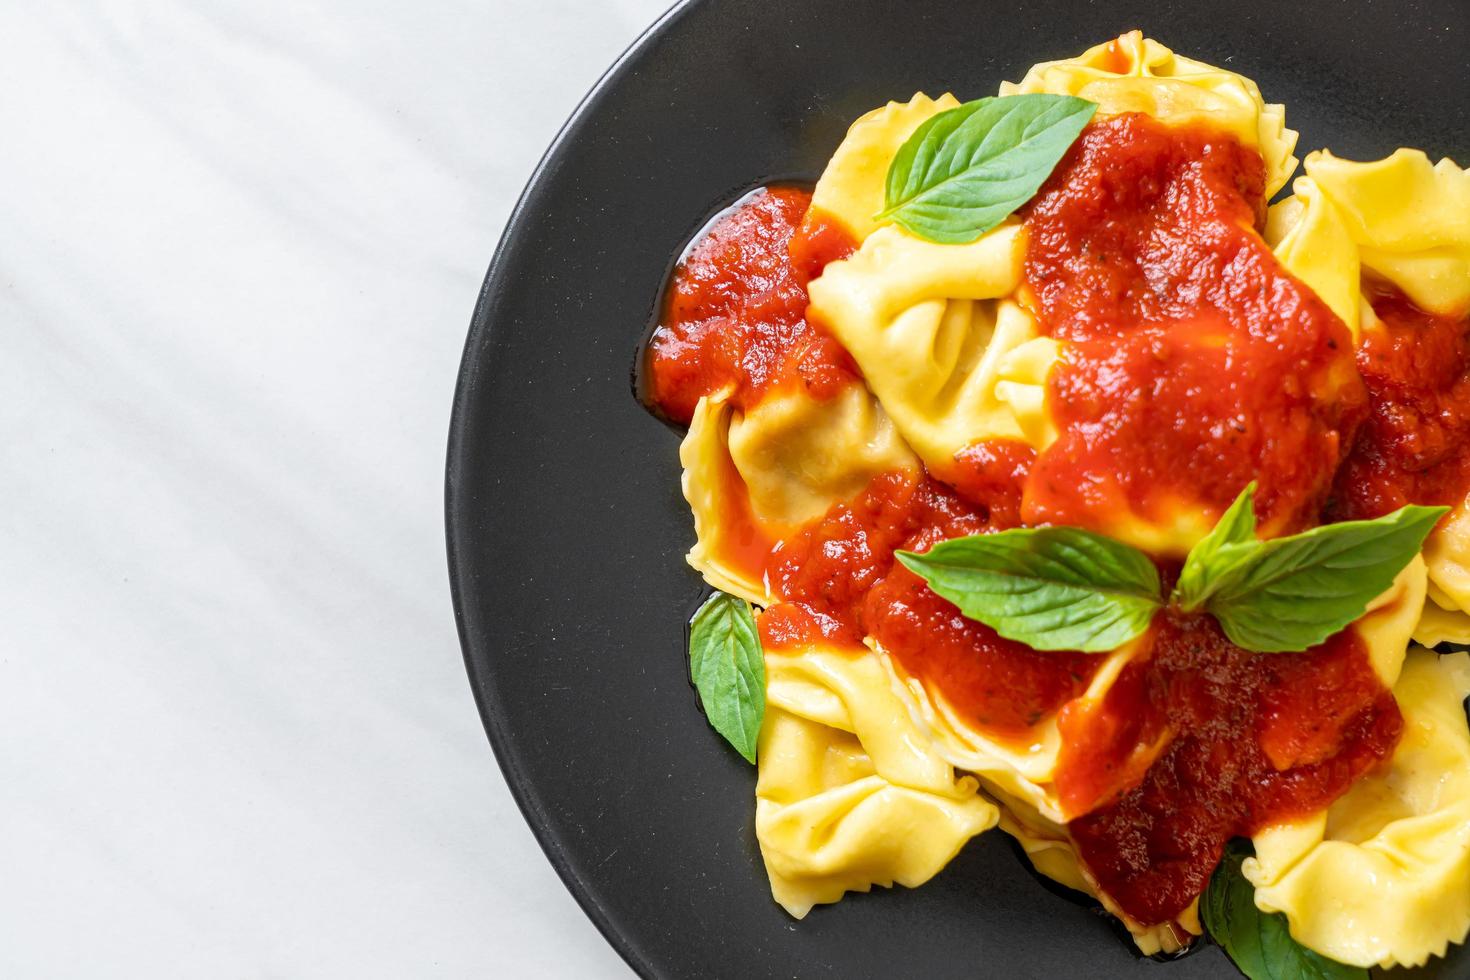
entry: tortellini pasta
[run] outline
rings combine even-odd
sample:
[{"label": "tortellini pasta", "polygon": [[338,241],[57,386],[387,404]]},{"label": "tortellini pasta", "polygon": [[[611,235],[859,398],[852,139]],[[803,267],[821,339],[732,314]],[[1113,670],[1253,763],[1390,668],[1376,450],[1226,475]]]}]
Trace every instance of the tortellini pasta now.
[{"label": "tortellini pasta", "polygon": [[[1062,826],[1068,818],[1053,784],[1061,742],[1054,714],[1039,721],[1030,738],[1011,742],[975,729],[947,705],[942,695],[900,670],[889,657],[883,660],[906,704],[915,730],[931,741],[937,755],[957,769],[977,775],[983,790],[1001,804],[1000,828],[1017,839],[1039,872],[1066,886],[1100,899],[1125,925],[1144,954],[1176,951],[1201,932],[1195,903],[1173,923],[1133,922],[1092,882]],[[1424,562],[1416,558],[1351,628],[1363,642],[1370,662],[1387,687],[1398,682],[1411,634],[1419,620],[1426,589]],[[1100,704],[1120,672],[1133,660],[1148,657],[1147,636],[1107,656],[1082,696],[1073,703],[1073,711]]]},{"label": "tortellini pasta", "polygon": [[908,103],[891,102],[866,114],[853,123],[844,139],[829,161],[813,191],[812,208],[835,222],[857,242],[861,242],[879,226],[874,216],[883,210],[886,176],[890,163],[902,145],[924,121],[936,114],[961,104],[949,93],[934,99],[918,92]]},{"label": "tortellini pasta", "polygon": [[700,398],[679,452],[683,468],[682,487],[693,516],[696,541],[686,560],[714,588],[762,605],[772,600],[755,557],[769,548],[767,536],[750,517],[749,498],[728,453],[728,435],[732,408],[723,396]]},{"label": "tortellini pasta", "polygon": [[1419,623],[1426,599],[1427,583],[1425,564],[1422,558],[1416,557],[1397,577],[1389,589],[1370,604],[1361,618],[1350,627],[1362,640],[1370,662],[1385,687],[1392,688],[1397,682],[1408,645]]},{"label": "tortellini pasta", "polygon": [[1256,857],[1246,861],[1245,874],[1256,887],[1256,904],[1264,911],[1285,913],[1295,939],[1342,963],[1364,966],[1420,965],[1470,933],[1470,739],[1464,702],[1470,691],[1470,656],[1464,653],[1440,656],[1419,647],[1410,651],[1394,693],[1405,719],[1404,733],[1387,772],[1363,779],[1327,810],[1301,822],[1269,829],[1255,836]]},{"label": "tortellini pasta", "polygon": [[1445,643],[1470,644],[1470,615],[1462,611],[1446,608],[1433,598],[1428,598],[1413,632],[1414,642],[1430,647]]},{"label": "tortellini pasta", "polygon": [[1006,438],[1044,445],[1056,436],[1045,410],[1044,378],[1057,358],[1058,343],[1039,336],[1034,319],[1015,302],[998,299],[1013,293],[1019,284],[1024,245],[1020,226],[1012,222],[967,245],[944,245],[923,241],[891,225],[874,232],[851,258],[833,263],[810,286],[812,314],[835,334],[864,371],[868,383],[901,433],[931,471],[944,475],[960,450],[981,439]]},{"label": "tortellini pasta", "polygon": [[1421,307],[1445,315],[1463,315],[1470,306],[1470,174],[1447,159],[1433,165],[1421,150],[1400,149],[1382,160],[1363,163],[1342,160],[1323,150],[1307,155],[1304,171],[1339,211],[1349,236],[1360,249],[1362,265],[1389,280]]},{"label": "tortellini pasta", "polygon": [[1308,154],[1304,166],[1306,174],[1293,184],[1293,196],[1271,208],[1266,235],[1287,268],[1314,289],[1356,334],[1373,322],[1372,311],[1361,299],[1360,278],[1365,269],[1390,281],[1422,308],[1445,315],[1463,315],[1470,306],[1470,174],[1446,159],[1433,166],[1422,151],[1402,149],[1379,161],[1349,162],[1324,151]]},{"label": "tortellini pasta", "polygon": [[1438,526],[1425,543],[1424,554],[1433,598],[1446,609],[1470,612],[1470,499],[1456,507],[1442,524]]},{"label": "tortellini pasta", "polygon": [[[1062,744],[1055,713],[1039,720],[1025,739],[1003,739],[976,728],[949,705],[941,692],[906,673],[888,656],[882,658],[909,710],[913,723],[934,745],[939,755],[957,768],[978,775],[987,786],[1024,803],[1046,819],[1059,824],[1068,820],[1053,783]],[[1391,687],[1397,680],[1407,646],[1419,621],[1426,594],[1425,563],[1417,558],[1401,572],[1389,589],[1371,603],[1363,616],[1350,627],[1362,641],[1369,660],[1385,686]],[[1106,655],[1085,691],[1070,706],[1077,714],[1101,704],[1122,670],[1135,659],[1146,659],[1148,652],[1147,636]]]},{"label": "tortellini pasta", "polygon": [[761,520],[777,527],[792,528],[822,516],[832,504],[860,493],[874,476],[887,471],[915,469],[918,464],[880,405],[874,401],[863,386],[852,383],[828,400],[816,400],[800,390],[773,392],[747,411],[732,415],[728,432],[728,448],[733,462],[748,491],[752,510]]},{"label": "tortellini pasta", "polygon": [[712,586],[763,606],[774,598],[759,573],[759,562],[774,540],[826,512],[828,508],[859,493],[881,472],[916,469],[918,463],[884,412],[861,384],[850,384],[828,399],[817,399],[800,390],[770,392],[746,412],[737,411],[725,395],[700,399],[680,451],[684,492],[693,512],[697,542],[687,558]]},{"label": "tortellini pasta", "polygon": [[[919,679],[906,674],[886,655],[883,659],[903,697],[914,723],[934,745],[937,752],[956,767],[980,776],[987,785],[1026,803],[1047,819],[1060,824],[1067,819],[1052,781],[1056,771],[1061,744],[1055,713],[1039,720],[1025,739],[1004,739],[975,728],[950,706],[942,694]],[[1133,657],[1146,654],[1146,644],[1140,640],[1108,655],[1079,701],[1085,704],[1099,703],[1124,667]]]},{"label": "tortellini pasta", "polygon": [[1174,54],[1169,48],[1135,30],[1073,58],[1036,64],[1019,83],[1002,83],[1001,95],[1035,93],[1075,95],[1098,104],[1100,114],[1142,112],[1171,124],[1202,122],[1227,132],[1260,151],[1266,166],[1268,197],[1284,186],[1298,163],[1292,155],[1299,134],[1286,128],[1283,105],[1265,103],[1255,82],[1244,76]]},{"label": "tortellini pasta", "polygon": [[1360,264],[1358,248],[1352,240],[1340,211],[1328,200],[1310,177],[1302,177],[1293,182],[1293,196],[1269,208],[1265,236],[1277,256],[1289,271],[1313,290],[1349,328],[1356,342],[1361,332]]},{"label": "tortellini pasta", "polygon": [[942,869],[969,839],[995,826],[1000,816],[994,804],[979,794],[977,780],[957,775],[913,729],[880,664],[868,651],[812,648],[793,653],[767,653],[767,711],[759,742],[756,831],[775,900],[794,917],[803,918],[815,904],[836,902],[848,891],[867,891],[872,885],[917,887]]},{"label": "tortellini pasta", "polygon": [[1431,646],[1443,643],[1470,643],[1470,499],[1461,502],[1427,539],[1423,551],[1428,580],[1427,597],[1414,637],[1416,641]]},{"label": "tortellini pasta", "polygon": [[874,216],[883,209],[886,171],[902,143],[929,117],[960,104],[948,93],[934,100],[921,93],[906,103],[892,103],[865,115],[853,124],[816,185],[811,206],[842,226],[861,246],[853,257],[833,263],[810,286],[812,316],[831,330],[860,366],[870,387],[904,438],[932,471],[946,472],[958,451],[983,438],[1011,438],[1042,446],[1056,435],[1045,411],[1044,378],[1057,358],[1058,344],[1038,336],[1034,320],[1015,302],[1004,302],[1019,286],[1025,245],[1019,224],[1012,221],[966,246],[940,245],[913,237],[892,224],[880,228]]}]

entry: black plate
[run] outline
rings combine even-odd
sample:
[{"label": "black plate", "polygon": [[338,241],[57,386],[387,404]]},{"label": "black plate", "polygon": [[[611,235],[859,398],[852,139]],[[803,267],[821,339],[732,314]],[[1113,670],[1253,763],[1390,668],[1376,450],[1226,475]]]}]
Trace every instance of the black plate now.
[{"label": "black plate", "polygon": [[[464,656],[486,728],[512,790],[552,863],[598,928],[639,973],[653,977],[1222,978],[1238,976],[1216,949],[1165,966],[1137,959],[1099,916],[1040,887],[999,831],[982,836],[927,886],[851,896],[796,923],[772,902],[753,836],[753,771],[707,729],[685,677],[684,624],[703,589],[682,559],[693,534],[680,492],[676,435],[645,413],[630,394],[629,369],[673,258],[709,215],[752,186],[773,178],[814,179],[854,116],[887,100],[952,90],[962,99],[987,95],[1037,61],[1064,57],[1137,26],[1185,54],[1229,67],[1258,80],[1269,100],[1286,102],[1303,150],[1328,145],[1345,157],[1373,158],[1404,144],[1469,163],[1470,5],[1464,0],[1236,0],[1232,2],[816,0],[713,0],[680,6],[661,19],[602,79],[552,145],[512,216],[481,293],[465,349],[448,446],[447,515],[450,567]],[[1432,975],[1470,977],[1470,956],[1460,955]]]}]

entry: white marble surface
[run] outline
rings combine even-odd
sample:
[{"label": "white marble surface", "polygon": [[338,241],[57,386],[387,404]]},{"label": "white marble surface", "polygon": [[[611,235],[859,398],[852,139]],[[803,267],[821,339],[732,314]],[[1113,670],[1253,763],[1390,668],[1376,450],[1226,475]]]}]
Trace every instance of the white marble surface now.
[{"label": "white marble surface", "polygon": [[9,978],[622,977],[630,974],[562,889],[511,800],[486,744],[462,669],[448,593],[441,522],[442,465],[452,388],[469,315],[500,228],[538,156],[584,91],[666,0],[407,0],[50,2],[0,2],[0,690],[0,975]]}]

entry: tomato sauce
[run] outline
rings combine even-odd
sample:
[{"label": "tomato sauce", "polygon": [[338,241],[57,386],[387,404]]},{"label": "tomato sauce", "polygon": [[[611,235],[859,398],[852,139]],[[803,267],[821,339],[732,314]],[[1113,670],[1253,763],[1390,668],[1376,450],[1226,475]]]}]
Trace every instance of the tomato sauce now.
[{"label": "tomato sauce", "polygon": [[[944,481],[922,471],[881,474],[861,493],[779,541],[768,537],[745,507],[738,473],[726,473],[738,563],[782,598],[758,618],[767,649],[797,649],[813,643],[858,651],[870,639],[977,728],[1000,738],[1026,738],[1035,723],[1055,713],[1065,741],[1055,782],[1080,856],[1100,886],[1131,918],[1148,924],[1175,918],[1203,888],[1229,838],[1323,807],[1391,753],[1403,720],[1350,630],[1304,653],[1259,655],[1234,647],[1209,617],[1163,613],[1100,704],[1079,701],[1105,657],[1032,650],[966,618],[893,559],[895,549],[923,550],[943,539],[1045,522],[1105,528],[1122,512],[1165,522],[1173,505],[1219,514],[1251,478],[1268,533],[1315,525],[1332,494],[1331,517],[1381,513],[1401,498],[1431,503],[1466,486],[1466,323],[1430,317],[1393,295],[1374,296],[1386,332],[1355,358],[1349,331],[1318,298],[1282,268],[1260,238],[1265,173],[1259,154],[1226,135],[1126,115],[1093,121],[1023,216],[1028,230],[1024,296],[1046,333],[1066,343],[1048,382],[1048,405],[1061,436],[1040,454],[1020,442],[980,442],[959,452]],[[662,317],[645,353],[651,401],[667,418],[687,422],[699,397],[727,390],[737,407],[748,407],[769,391],[796,385],[823,399],[862,376],[840,345],[806,315],[806,284],[856,247],[795,188],[780,187],[755,195],[717,220],[676,269]]]},{"label": "tomato sauce", "polygon": [[1403,725],[1394,698],[1379,681],[1356,634],[1345,630],[1314,649],[1292,654],[1254,654],[1230,644],[1211,617],[1166,613],[1155,619],[1149,657],[1126,667],[1099,706],[1071,703],[1058,715],[1064,745],[1056,783],[1078,852],[1104,892],[1133,918],[1146,924],[1174,919],[1203,890],[1230,837],[1249,835],[1266,826],[1318,810],[1345,792],[1357,778],[1390,757]]},{"label": "tomato sauce", "polygon": [[811,193],[795,187],[774,187],[759,191],[717,218],[675,269],[660,320],[645,351],[650,402],[657,411],[678,424],[689,425],[698,399],[730,387],[735,406],[748,409],[766,392],[784,384],[803,384],[816,398],[829,397],[860,373],[836,339],[806,320],[806,283],[830,260],[846,256],[855,246],[843,232],[814,215],[807,221]]},{"label": "tomato sauce", "polygon": [[1265,528],[1290,532],[1315,523],[1342,457],[1365,410],[1366,394],[1354,368],[1350,332],[1322,301],[1283,269],[1255,229],[1264,214],[1264,169],[1259,154],[1229,136],[1200,128],[1170,128],[1144,115],[1121,115],[1091,123],[1029,207],[1026,279],[1044,332],[1072,343],[1049,378],[1048,404],[1062,436],[1040,455],[1026,488],[1022,513],[1027,522],[1068,524],[1106,531],[1117,515],[1130,513],[1166,525],[1179,507],[1217,517],[1251,479],[1259,481],[1256,504]]},{"label": "tomato sauce", "polygon": [[961,616],[955,606],[935,595],[923,580],[899,566],[873,589],[864,608],[864,622],[871,634],[898,663],[904,673],[920,679],[973,727],[999,738],[1024,743],[1035,738],[1033,726],[1084,692],[1102,658],[1079,653],[1042,653],[998,635],[987,626]]},{"label": "tomato sauce", "polygon": [[[1044,653],[1000,637],[990,628],[961,616],[954,606],[931,591],[922,580],[894,562],[894,550],[924,550],[941,540],[1000,529],[993,516],[932,478],[896,473],[880,476],[853,501],[835,506],[825,517],[776,547],[766,571],[774,590],[789,601],[762,615],[762,639],[778,649],[820,642],[859,645],[865,635],[879,642],[905,672],[919,678],[971,723],[1000,738],[1025,739],[1035,723],[1084,691],[1100,659],[1080,653]],[[777,621],[766,626],[773,611]]]},{"label": "tomato sauce", "polygon": [[1002,439],[991,439],[974,443],[958,452],[947,474],[956,492],[962,497],[987,509],[993,526],[1003,529],[1022,525],[1021,512],[1025,482],[1037,456],[1035,450],[1025,443]]},{"label": "tomato sauce", "polygon": [[1338,477],[1330,514],[1338,520],[1375,518],[1410,503],[1425,505],[1459,505],[1470,488],[1470,317],[1440,316],[1419,309],[1405,295],[1384,282],[1368,283],[1367,297],[1383,327],[1366,330],[1357,354],[1358,368],[1370,392],[1370,413]]}]

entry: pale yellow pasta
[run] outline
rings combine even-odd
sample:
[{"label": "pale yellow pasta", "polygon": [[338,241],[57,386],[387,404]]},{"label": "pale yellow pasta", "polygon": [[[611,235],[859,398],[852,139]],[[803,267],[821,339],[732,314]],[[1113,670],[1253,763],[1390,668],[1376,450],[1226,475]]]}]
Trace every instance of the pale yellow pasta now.
[{"label": "pale yellow pasta", "polygon": [[1265,237],[1286,269],[1312,289],[1352,331],[1356,342],[1361,332],[1361,292],[1359,251],[1338,208],[1324,196],[1312,178],[1300,177],[1293,184],[1293,195],[1269,208]]},{"label": "pale yellow pasta", "polygon": [[682,468],[682,489],[693,516],[696,541],[685,559],[711,587],[762,606],[772,600],[766,583],[753,575],[737,557],[743,551],[740,536],[747,531],[729,521],[729,514],[744,503],[730,498],[745,491],[739,484],[728,451],[728,433],[732,408],[723,395],[700,398],[679,452]]},{"label": "pale yellow pasta", "polygon": [[1298,163],[1292,155],[1299,134],[1286,128],[1284,106],[1265,103],[1255,81],[1238,74],[1174,54],[1170,49],[1135,30],[1073,58],[1034,65],[1020,83],[1002,83],[1000,94],[1044,93],[1073,95],[1098,103],[1100,115],[1141,111],[1169,124],[1204,123],[1232,134],[1261,153],[1266,166],[1268,197],[1285,184]]},{"label": "pale yellow pasta", "polygon": [[887,170],[898,150],[921,124],[935,114],[960,105],[953,95],[945,94],[934,100],[919,92],[907,103],[891,102],[862,116],[850,127],[846,136],[829,161],[814,189],[811,207],[825,215],[860,243],[879,226],[873,217],[883,210]]},{"label": "pale yellow pasta", "polygon": [[767,653],[767,711],[759,743],[756,831],[775,900],[799,919],[815,905],[838,901],[848,891],[868,891],[872,885],[916,887],[944,867],[970,838],[995,826],[999,816],[995,805],[979,794],[976,779],[957,776],[912,729],[880,663],[868,652],[814,648],[795,653]]},{"label": "pale yellow pasta", "polygon": [[[1156,555],[1182,559],[1195,544],[1213,528],[1217,515],[1208,510],[1192,495],[1156,493],[1154,503],[1155,515],[1148,518],[1141,516],[1130,507],[1120,507],[1114,514],[1098,515],[1097,531]],[[1263,532],[1270,534],[1271,527],[1263,527]]]},{"label": "pale yellow pasta", "polygon": [[1354,243],[1359,247],[1363,266],[1393,282],[1413,301],[1425,309],[1447,315],[1463,315],[1470,306],[1470,174],[1447,159],[1433,165],[1421,150],[1400,149],[1381,161],[1349,162],[1324,151],[1309,153],[1303,166],[1307,174],[1338,209]]},{"label": "pale yellow pasta", "polygon": [[823,515],[833,503],[851,498],[862,491],[877,474],[899,470],[917,470],[918,461],[899,436],[884,410],[861,384],[849,384],[830,399],[816,400],[801,390],[771,392],[746,413],[733,413],[727,432],[730,457],[746,486],[754,513],[775,530],[789,530]]},{"label": "pale yellow pasta", "polygon": [[858,363],[868,383],[903,437],[931,470],[941,475],[950,472],[955,454],[977,440],[1008,437],[1043,446],[1056,435],[1045,409],[1044,381],[1059,351],[1056,342],[1039,336],[1034,319],[1017,304],[1000,300],[1019,286],[1024,248],[1022,226],[1011,222],[966,245],[944,245],[923,241],[891,225],[874,232],[851,258],[832,263],[810,286],[812,315],[829,328]]},{"label": "pale yellow pasta", "polygon": [[1443,608],[1470,612],[1470,498],[1459,504],[1442,524],[1438,525],[1426,541],[1423,552],[1427,567],[1431,594]]},{"label": "pale yellow pasta", "polygon": [[[1132,920],[1097,887],[1078,858],[1063,826],[1067,817],[1053,784],[1061,742],[1054,714],[1037,723],[1030,738],[1016,742],[994,737],[969,725],[938,692],[899,669],[889,656],[883,660],[907,706],[914,729],[932,742],[936,754],[956,768],[979,776],[983,789],[1001,804],[1001,828],[1017,839],[1038,870],[1062,884],[1098,898],[1126,927],[1144,954],[1176,951],[1202,932],[1195,902],[1172,923],[1140,923]],[[1416,558],[1352,627],[1363,641],[1376,672],[1388,686],[1397,680],[1411,632],[1415,627],[1425,598],[1424,563]],[[1070,708],[1081,713],[1101,703],[1122,669],[1135,658],[1147,655],[1147,637],[1107,656],[1086,691]]]},{"label": "pale yellow pasta", "polygon": [[1430,647],[1443,643],[1470,644],[1470,615],[1463,611],[1445,609],[1432,599],[1427,599],[1419,620],[1414,630],[1413,637],[1414,642]]},{"label": "pale yellow pasta", "polygon": [[1362,779],[1328,810],[1304,821],[1269,829],[1255,837],[1256,857],[1245,862],[1245,875],[1256,887],[1256,904],[1264,911],[1285,913],[1295,939],[1337,961],[1358,966],[1418,965],[1464,939],[1470,928],[1470,738],[1463,701],[1470,692],[1470,657],[1463,653],[1441,656],[1416,647],[1408,655],[1394,693],[1404,716],[1404,732],[1387,772]]},{"label": "pale yellow pasta", "polygon": [[[1000,808],[999,828],[1018,842],[1036,870],[1048,878],[1070,889],[1096,897],[1095,886],[1082,869],[1081,861],[1065,827],[1041,815],[1034,807],[982,780],[984,791],[996,800]],[[1149,955],[1158,950],[1148,950]]]},{"label": "pale yellow pasta", "polygon": [[[1016,794],[1014,779],[999,783],[982,774],[982,785],[1002,806],[1000,828],[1017,839],[1037,870],[1064,885],[1099,899],[1126,927],[1144,955],[1176,951],[1202,932],[1196,900],[1172,923],[1143,924],[1132,920],[1096,885],[1081,862],[1054,808],[1036,805],[1037,796],[1047,797],[1050,787],[1033,787]],[[1377,672],[1391,686],[1398,678],[1410,629],[1414,627],[1424,595],[1424,564],[1417,559],[1352,627],[1362,638]],[[1114,661],[1102,669],[1085,696],[1094,703],[1106,691],[1116,673],[1128,660],[1115,654]],[[1339,804],[1331,813],[1353,813],[1351,805]]]},{"label": "pale yellow pasta", "polygon": [[1420,307],[1445,315],[1463,315],[1470,306],[1470,175],[1447,159],[1434,166],[1421,151],[1401,149],[1383,160],[1364,162],[1345,161],[1323,150],[1306,156],[1305,175],[1293,184],[1293,196],[1271,207],[1265,235],[1286,267],[1324,299],[1354,332],[1355,338],[1377,326],[1377,319],[1361,294],[1361,276],[1364,269],[1390,280]]},{"label": "pale yellow pasta", "polygon": [[814,722],[856,735],[879,773],[890,782],[943,795],[967,797],[975,787],[973,782],[957,782],[953,768],[911,727],[880,659],[866,649],[813,646],[789,651],[767,651],[768,702]]},{"label": "pale yellow pasta", "polygon": [[[981,439],[1014,439],[1043,449],[1057,434],[1046,404],[1046,377],[1061,352],[1058,342],[1040,336],[1034,318],[1011,299],[1021,283],[1025,246],[1023,226],[1013,219],[968,245],[943,245],[922,240],[894,226],[877,228],[871,217],[882,209],[886,169],[902,143],[927,117],[957,104],[949,95],[933,101],[923,95],[873,111],[854,124],[817,184],[813,206],[833,216],[862,243],[849,259],[832,263],[810,286],[812,316],[830,329],[859,364],[868,383],[901,434],[930,470],[943,477],[951,473],[955,454]],[[1044,92],[1079,95],[1099,102],[1103,112],[1142,111],[1168,122],[1204,121],[1233,133],[1262,151],[1277,187],[1296,164],[1290,155],[1296,136],[1284,128],[1282,107],[1265,105],[1253,81],[1186,59],[1135,32],[1069,61],[1036,66],[1019,85],[1003,84],[1001,93]],[[1119,522],[1123,540],[1171,553],[1184,549],[1209,528],[1197,509],[1185,501],[1176,520],[1159,526],[1133,518]]]},{"label": "pale yellow pasta", "polygon": [[737,556],[750,550],[741,538],[754,530],[730,519],[733,514],[748,514],[758,532],[773,541],[826,512],[832,505],[860,493],[876,474],[917,467],[917,460],[863,385],[851,384],[829,399],[815,399],[803,391],[772,392],[745,414],[736,410],[725,393],[700,399],[680,451],[684,493],[693,514],[697,540],[687,559],[713,587],[764,606],[775,599],[765,582],[754,577]]},{"label": "pale yellow pasta", "polygon": [[[1043,93],[1075,95],[1098,103],[1100,115],[1143,112],[1169,125],[1201,123],[1229,133],[1261,152],[1266,168],[1268,196],[1285,184],[1298,163],[1292,154],[1298,135],[1285,127],[1284,107],[1265,103],[1256,84],[1244,76],[1173,54],[1168,48],[1136,31],[1092,48],[1077,57],[1035,65],[1019,83],[1003,83],[1001,94]],[[1149,518],[1127,511],[1115,515],[1101,531],[1158,555],[1181,557],[1211,528],[1214,515],[1204,512],[1196,500],[1182,497]],[[1337,271],[1331,257],[1313,244],[1298,250],[1304,267],[1309,259],[1323,263],[1322,271]],[[1350,314],[1349,302],[1357,302],[1355,274],[1351,293],[1335,308]],[[1284,236],[1288,213],[1283,211],[1278,220]],[[1320,220],[1330,220],[1336,213],[1328,209]]]},{"label": "pale yellow pasta", "polygon": [[[1054,713],[1039,720],[1025,739],[1005,739],[977,729],[952,708],[943,694],[905,671],[885,654],[884,661],[904,699],[914,724],[933,744],[937,752],[955,767],[974,773],[1009,796],[1023,801],[1048,819],[1060,823],[1066,819],[1052,781],[1056,772],[1061,742]],[[1147,642],[1145,637],[1110,654],[1100,655],[1106,658],[1079,701],[1083,705],[1099,703],[1129,660],[1147,651]]]},{"label": "pale yellow pasta", "polygon": [[1424,561],[1416,556],[1399,574],[1390,588],[1368,605],[1364,615],[1350,626],[1362,640],[1371,664],[1385,687],[1392,688],[1397,682],[1407,648],[1419,623],[1426,600],[1427,582]]}]

